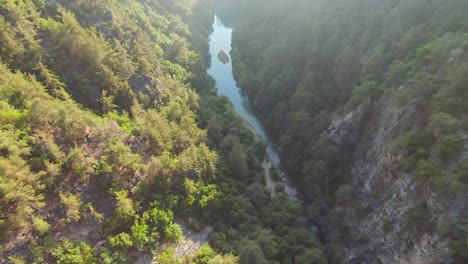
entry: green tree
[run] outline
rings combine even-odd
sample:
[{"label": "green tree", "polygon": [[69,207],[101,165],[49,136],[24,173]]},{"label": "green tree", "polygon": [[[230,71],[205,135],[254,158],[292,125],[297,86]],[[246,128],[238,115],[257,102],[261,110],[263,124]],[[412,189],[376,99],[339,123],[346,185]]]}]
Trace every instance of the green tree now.
[{"label": "green tree", "polygon": [[320,250],[316,249],[307,249],[305,253],[299,256],[298,256],[294,259],[295,263],[300,264],[304,264],[308,263],[315,264],[323,264],[327,263],[326,259],[323,258],[321,254]]},{"label": "green tree", "polygon": [[36,230],[40,235],[44,235],[49,232],[50,228],[51,227],[49,223],[48,223],[43,219],[39,217],[34,217],[33,215],[32,219],[33,221],[33,225]]},{"label": "green tree", "polygon": [[208,262],[208,264],[235,264],[239,263],[239,258],[233,255],[229,254],[230,255],[217,255]]},{"label": "green tree", "polygon": [[433,160],[418,160],[416,168],[414,172],[416,176],[425,181],[429,181],[439,177],[443,177],[445,176],[445,172],[442,165],[438,162]]},{"label": "green tree", "polygon": [[133,243],[131,239],[129,234],[125,233],[120,233],[119,235],[113,236],[108,237],[108,241],[110,246],[117,249],[126,250],[130,249],[133,245]]},{"label": "green tree", "polygon": [[231,170],[240,178],[242,178],[246,177],[248,173],[248,169],[247,165],[246,156],[242,146],[239,144],[235,144],[232,148],[230,153],[229,156],[229,161],[231,166]]},{"label": "green tree", "polygon": [[361,70],[361,65],[358,53],[355,48],[350,46],[346,46],[341,52],[336,59],[336,70],[335,68],[336,76],[336,83],[341,89],[345,89],[347,85],[353,83],[355,79],[359,76],[360,68]]},{"label": "green tree", "polygon": [[168,225],[164,231],[164,235],[169,242],[176,242],[180,240],[183,234],[180,225],[176,224],[177,223],[173,223],[169,225]]},{"label": "green tree", "polygon": [[108,91],[107,90],[103,90],[102,92],[101,101],[101,108],[103,113],[108,113],[113,111],[117,106],[114,104],[115,96],[111,95],[108,95]]},{"label": "green tree", "polygon": [[457,121],[452,115],[445,113],[443,113],[439,112],[432,115],[431,114],[429,125],[428,123],[428,128],[432,131],[437,138],[440,138],[445,135],[452,133],[456,127],[457,123]]},{"label": "green tree", "polygon": [[92,248],[84,242],[76,243],[72,242],[68,240],[66,240],[61,243],[52,251],[52,255],[56,260],[58,264],[92,264],[96,263],[96,257],[94,256],[94,252]]},{"label": "green tree", "polygon": [[253,263],[264,264],[268,263],[268,262],[258,244],[251,240],[243,240],[241,244],[242,244],[239,250],[240,263],[244,264]]},{"label": "green tree", "polygon": [[124,190],[118,191],[114,193],[116,201],[116,206],[115,206],[113,218],[111,218],[111,226],[112,230],[117,230],[124,226],[129,226],[134,220],[136,216],[136,212],[134,204],[131,198],[128,197],[128,192]]},{"label": "green tree", "polygon": [[158,263],[165,264],[177,264],[181,263],[180,259],[179,258],[175,252],[174,248],[170,247],[169,247],[159,256],[158,257]]},{"label": "green tree", "polygon": [[80,196],[79,194],[65,193],[60,193],[60,199],[65,209],[68,222],[77,221],[81,219],[80,209],[81,207],[81,201]]},{"label": "green tree", "polygon": [[198,264],[207,264],[215,257],[216,253],[209,245],[205,243],[205,244],[202,245],[195,254],[195,258],[193,259],[193,263]]},{"label": "green tree", "polygon": [[351,99],[350,99],[349,103],[352,106],[362,102],[363,101],[368,98],[372,99],[370,100],[375,100],[379,98],[385,90],[383,86],[377,82],[375,81],[369,81],[367,80],[362,82],[358,85],[353,87]]},{"label": "green tree", "polygon": [[454,134],[450,135],[448,135],[442,138],[439,144],[438,150],[438,154],[441,159],[445,161],[448,161],[452,159],[457,157],[463,151],[464,147],[464,141],[462,137],[458,135]]},{"label": "green tree", "polygon": [[265,186],[260,183],[256,182],[252,184],[246,189],[246,194],[250,199],[254,205],[257,209],[262,209],[266,204],[268,199],[268,195],[265,191]]},{"label": "green tree", "polygon": [[325,163],[321,160],[317,162],[308,162],[303,168],[302,172],[305,176],[305,182],[308,193],[312,193],[316,190],[315,186],[319,187],[322,192],[326,194],[328,193],[328,170]]},{"label": "green tree", "polygon": [[468,186],[468,160],[463,160],[458,166],[456,171],[458,179],[464,184],[467,186]]},{"label": "green tree", "polygon": [[153,238],[149,237],[148,231],[149,229],[148,225],[144,223],[139,223],[136,219],[135,222],[132,226],[131,229],[131,236],[133,243],[137,249],[142,250],[146,247],[145,246],[153,240]]}]

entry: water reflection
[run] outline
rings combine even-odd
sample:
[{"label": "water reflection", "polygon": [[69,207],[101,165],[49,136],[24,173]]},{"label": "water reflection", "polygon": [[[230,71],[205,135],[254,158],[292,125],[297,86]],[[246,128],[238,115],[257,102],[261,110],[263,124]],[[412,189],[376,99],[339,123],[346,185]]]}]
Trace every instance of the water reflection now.
[{"label": "water reflection", "polygon": [[[216,15],[213,26],[213,32],[210,38],[210,44],[211,66],[208,70],[208,74],[213,77],[216,81],[218,93],[229,98],[238,114],[250,125],[255,132],[257,136],[264,140],[267,144],[267,152],[269,159],[275,167],[280,167],[280,159],[279,154],[272,142],[268,137],[262,125],[249,107],[247,99],[241,95],[240,89],[238,88],[232,72],[232,60],[222,62],[218,57],[219,52],[225,52],[226,54],[230,54],[233,29],[223,24],[219,18]],[[286,178],[287,192],[290,196],[296,197],[296,190]]]}]

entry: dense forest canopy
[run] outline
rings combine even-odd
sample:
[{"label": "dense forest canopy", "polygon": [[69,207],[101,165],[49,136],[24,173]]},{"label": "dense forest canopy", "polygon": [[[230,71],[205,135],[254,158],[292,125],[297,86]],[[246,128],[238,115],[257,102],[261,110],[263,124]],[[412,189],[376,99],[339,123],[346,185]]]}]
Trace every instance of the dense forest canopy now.
[{"label": "dense forest canopy", "polygon": [[[324,263],[317,241],[304,227],[299,203],[288,199],[281,189],[274,198],[264,186],[264,173],[260,164],[265,149],[236,115],[227,99],[217,96],[213,80],[206,75],[208,42],[213,16],[209,2],[202,1],[110,0],[102,1],[0,0],[0,263],[132,263],[148,254],[155,255],[160,263],[306,263],[312,258],[318,263]],[[184,225],[195,232],[208,227],[212,230],[208,242],[194,254],[182,254],[174,249],[183,238]]]},{"label": "dense forest canopy", "polygon": [[[163,264],[268,263],[303,264],[340,263],[466,263],[468,259],[468,41],[468,2],[464,0],[217,0],[0,0],[0,263],[136,263],[145,259]],[[258,140],[237,114],[227,98],[218,96],[215,82],[206,72],[210,62],[208,43],[215,12],[225,24],[234,27],[232,59],[236,81],[281,151],[283,167],[288,174],[298,178],[305,198],[303,204],[288,197],[281,183],[274,191],[267,188],[264,167],[265,143]],[[184,251],[189,234],[203,235],[203,242],[192,251]],[[306,227],[314,221],[322,232],[321,243]]]},{"label": "dense forest canopy", "polygon": [[[355,158],[355,148],[367,132],[366,127],[373,126],[365,121],[378,122],[374,117],[388,106],[388,102],[395,101],[402,113],[412,111],[415,115],[409,120],[395,119],[399,131],[394,136],[388,156],[395,157],[398,169],[389,172],[395,175],[410,174],[440,197],[461,196],[468,191],[466,168],[468,97],[468,33],[468,2],[463,0],[446,1],[410,0],[381,1],[375,0],[327,1],[315,0],[273,1],[255,0],[251,1],[237,1],[236,8],[242,10],[233,37],[233,60],[237,82],[283,151],[282,156],[289,171],[303,179],[306,193],[312,201],[322,200],[330,208],[346,207],[344,201],[354,198],[350,165]],[[467,213],[457,214],[453,220],[430,214],[423,206],[415,209],[420,216],[407,220],[416,219],[415,223],[449,238],[453,256],[459,264],[467,261]],[[357,134],[342,140],[337,136],[337,127],[343,120],[340,116],[351,118],[362,116],[357,125],[349,125],[348,134]],[[453,232],[442,231],[440,226],[453,221]],[[227,6],[233,5],[233,1],[222,1]],[[353,236],[346,231],[347,235],[338,240]],[[460,202],[467,204],[466,198]]]}]

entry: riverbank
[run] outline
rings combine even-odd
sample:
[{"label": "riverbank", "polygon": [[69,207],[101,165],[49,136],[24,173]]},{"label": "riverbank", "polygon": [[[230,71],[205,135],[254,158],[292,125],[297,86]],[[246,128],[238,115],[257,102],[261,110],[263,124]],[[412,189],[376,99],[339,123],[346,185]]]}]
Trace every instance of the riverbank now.
[{"label": "riverbank", "polygon": [[[265,174],[266,187],[271,191],[271,194],[273,198],[276,194],[276,186],[281,183],[276,181],[275,181],[272,174],[271,173],[272,163],[270,158],[267,152],[262,162],[262,166],[264,170]],[[258,137],[258,136],[254,128],[244,119],[242,119],[242,121],[245,127],[249,129],[252,133]]]},{"label": "riverbank", "polygon": [[[216,16],[213,22],[213,31],[210,36],[209,47],[211,58],[211,64],[207,72],[215,81],[218,95],[226,97],[231,103],[237,115],[241,118],[243,126],[251,131],[260,140],[266,143],[264,156],[259,158],[261,162],[255,166],[261,166],[264,170],[262,177],[256,177],[255,181],[264,184],[264,189],[268,188],[269,199],[265,199],[265,194],[261,194],[259,189],[252,193],[251,185],[253,179],[235,179],[235,181],[243,181],[248,185],[242,186],[241,192],[246,191],[247,200],[241,202],[235,199],[234,203],[238,208],[240,204],[252,205],[257,209],[266,212],[272,212],[276,215],[291,215],[290,219],[286,222],[280,217],[264,215],[259,219],[267,230],[272,224],[276,227],[271,229],[269,239],[287,240],[289,245],[284,245],[290,257],[281,256],[273,257],[275,259],[286,261],[304,254],[304,251],[296,252],[289,247],[295,244],[299,249],[305,242],[301,240],[306,238],[305,234],[310,232],[310,227],[305,208],[300,213],[298,207],[291,208],[289,200],[303,204],[302,197],[296,189],[294,178],[280,171],[281,167],[280,151],[270,139],[262,124],[250,107],[248,99],[243,96],[234,77],[232,63],[224,64],[218,60],[217,55],[221,50],[231,54],[232,48],[231,44],[233,29],[225,26]],[[244,214],[247,208],[240,208],[239,212],[224,212],[235,221],[235,226],[245,226],[239,223],[252,221],[253,214]],[[232,233],[233,229],[229,228],[219,232],[221,236]],[[251,235],[252,230],[239,236],[245,239]],[[281,190],[285,195],[281,194],[276,190]],[[240,250],[248,250],[242,246]],[[263,252],[259,247],[256,251]],[[253,241],[252,246],[258,245]],[[245,160],[243,162],[257,162]],[[251,176],[258,176],[252,172]],[[299,236],[297,230],[301,230]],[[233,245],[225,245],[229,248]]]},{"label": "riverbank", "polygon": [[[272,174],[271,170],[273,166],[273,163],[267,151],[264,158],[262,162],[262,168],[264,169],[266,186],[271,192],[273,198],[276,194],[276,190],[278,185],[283,185],[286,194],[292,199],[297,200],[297,191],[292,187],[286,184],[286,179],[284,173],[280,172],[282,175],[283,173],[281,181],[276,180]],[[244,119],[242,119],[244,126],[249,129],[252,133],[258,137],[260,137],[252,126]]]}]

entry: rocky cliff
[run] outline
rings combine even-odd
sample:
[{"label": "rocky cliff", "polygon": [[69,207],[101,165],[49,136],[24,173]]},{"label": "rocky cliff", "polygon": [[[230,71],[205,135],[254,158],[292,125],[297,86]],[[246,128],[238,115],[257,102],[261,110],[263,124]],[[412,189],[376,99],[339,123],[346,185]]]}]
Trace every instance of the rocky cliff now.
[{"label": "rocky cliff", "polygon": [[[327,238],[329,247],[341,252],[346,263],[455,263],[449,251],[449,242],[446,235],[447,225],[453,219],[466,219],[468,215],[468,192],[464,191],[441,194],[432,190],[429,186],[416,178],[413,172],[403,165],[410,152],[396,148],[399,137],[407,131],[420,131],[427,125],[427,117],[415,102],[411,100],[402,107],[396,102],[394,94],[407,88],[403,85],[390,91],[373,103],[366,102],[345,113],[335,114],[329,126],[327,134],[336,142],[340,149],[346,149],[349,162],[345,172],[351,186],[347,202],[336,202],[328,206],[330,212],[320,214],[317,205],[312,205],[309,211],[321,222]],[[456,132],[464,137],[464,154],[459,158],[450,162],[449,167],[455,167],[460,160],[467,156],[468,144],[468,137],[461,129]],[[446,64],[438,70],[443,71],[446,66],[457,62],[463,53],[460,49],[455,49],[450,54]],[[437,154],[434,145],[428,156],[433,157]]]},{"label": "rocky cliff", "polygon": [[340,1],[302,1],[280,0],[267,4],[265,0],[251,0],[245,8],[243,17],[233,34],[232,60],[237,81],[266,128],[282,151],[281,158],[290,175],[297,177],[306,196],[310,221],[320,223],[331,263],[468,263],[468,218],[466,214],[468,183],[468,159],[466,154],[468,126],[468,51],[467,18],[468,2],[464,0],[442,1],[409,0],[393,1],[358,0]]}]

